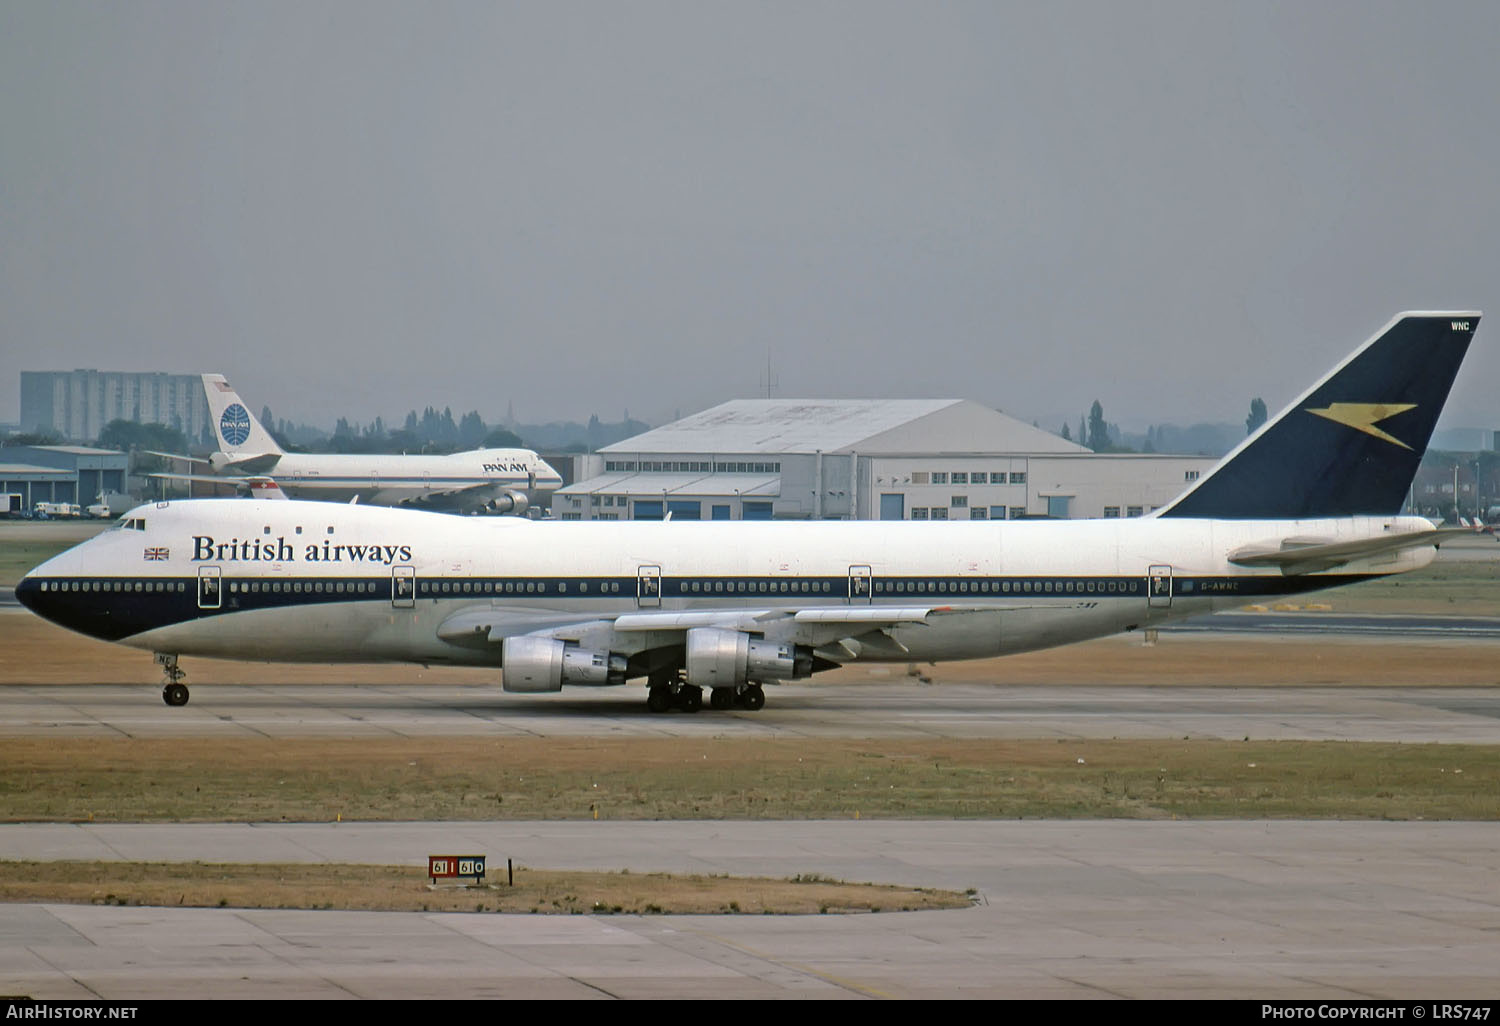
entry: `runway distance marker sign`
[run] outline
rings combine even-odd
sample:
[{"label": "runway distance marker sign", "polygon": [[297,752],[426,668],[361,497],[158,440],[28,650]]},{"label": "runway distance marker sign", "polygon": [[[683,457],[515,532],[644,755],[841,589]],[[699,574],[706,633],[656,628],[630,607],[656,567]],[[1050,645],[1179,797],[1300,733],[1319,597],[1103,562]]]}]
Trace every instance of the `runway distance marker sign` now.
[{"label": "runway distance marker sign", "polygon": [[434,884],[439,880],[450,880],[467,879],[484,880],[486,869],[484,855],[428,855],[428,874]]}]

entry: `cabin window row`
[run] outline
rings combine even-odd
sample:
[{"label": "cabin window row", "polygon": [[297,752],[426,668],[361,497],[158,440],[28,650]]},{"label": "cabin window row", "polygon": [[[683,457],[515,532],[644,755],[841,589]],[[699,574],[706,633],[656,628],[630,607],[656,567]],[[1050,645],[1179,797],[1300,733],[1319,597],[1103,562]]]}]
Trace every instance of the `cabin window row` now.
[{"label": "cabin window row", "polygon": [[145,580],[124,581],[120,580],[74,580],[70,581],[40,581],[40,591],[47,592],[150,593],[173,592],[186,592],[186,583],[179,581]]},{"label": "cabin window row", "polygon": [[228,585],[230,593],[247,593],[251,594],[268,593],[368,594],[376,591],[376,584],[372,581],[310,581],[306,582],[294,580],[285,582],[277,580],[263,581],[231,581]]},{"label": "cabin window row", "polygon": [[[479,594],[483,595],[556,593],[566,595],[569,591],[569,582],[557,582],[550,585],[544,582],[488,581],[424,581],[419,582],[419,594],[431,596],[441,594]],[[596,582],[597,594],[619,594],[622,590],[620,582],[615,581]],[[590,594],[589,582],[576,582],[578,594]]]},{"label": "cabin window row", "polygon": [[875,590],[877,594],[904,594],[934,592],[951,593],[1016,594],[1131,594],[1137,591],[1138,581],[1116,579],[1064,580],[1041,579],[1037,580],[1001,581],[956,579],[941,581],[876,581]]},{"label": "cabin window row", "polygon": [[802,580],[758,581],[680,581],[678,594],[723,593],[831,593],[833,589],[832,581],[824,580]]},{"label": "cabin window row", "polygon": [[[1131,594],[1138,590],[1138,581],[1114,579],[1058,580],[971,580],[962,578],[924,581],[876,580],[873,587],[876,594],[972,593],[987,594]],[[796,579],[766,581],[666,580],[666,589],[673,594],[832,594],[835,586],[831,580]],[[419,582],[419,593],[427,596],[458,594],[568,594],[569,582],[429,581]],[[227,581],[228,590],[235,594],[292,593],[339,594],[372,594],[378,589],[375,581]],[[73,580],[39,582],[43,592],[154,593],[184,593],[188,588],[184,581]],[[597,594],[621,594],[620,581],[595,582]],[[578,594],[590,594],[589,582],[575,582]]]}]

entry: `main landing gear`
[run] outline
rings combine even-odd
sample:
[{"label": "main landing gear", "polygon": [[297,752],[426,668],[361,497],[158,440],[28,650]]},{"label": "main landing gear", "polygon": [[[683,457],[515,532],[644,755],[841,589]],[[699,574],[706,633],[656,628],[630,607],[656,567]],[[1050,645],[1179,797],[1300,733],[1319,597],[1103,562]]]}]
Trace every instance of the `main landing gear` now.
[{"label": "main landing gear", "polygon": [[[669,679],[653,678],[648,685],[647,708],[654,713],[664,713],[675,708],[688,713],[695,713],[703,707],[703,688],[694,685]],[[759,711],[765,705],[765,694],[760,684],[752,682],[737,687],[720,687],[711,689],[709,704],[712,709],[721,711],[737,707],[750,711]]]},{"label": "main landing gear", "polygon": [[189,689],[182,682],[187,675],[178,665],[178,656],[174,654],[157,653],[154,660],[163,667],[165,680],[162,695],[166,705],[174,707],[186,705],[189,700]]}]

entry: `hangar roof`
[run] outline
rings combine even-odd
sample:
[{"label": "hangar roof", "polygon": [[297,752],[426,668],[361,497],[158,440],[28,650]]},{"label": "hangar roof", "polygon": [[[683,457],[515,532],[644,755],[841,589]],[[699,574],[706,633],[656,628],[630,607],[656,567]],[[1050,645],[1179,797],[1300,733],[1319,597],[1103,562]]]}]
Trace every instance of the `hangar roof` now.
[{"label": "hangar roof", "polygon": [[847,452],[895,454],[968,453],[1071,453],[1089,450],[974,401],[950,399],[744,399],[731,401],[599,449],[602,454],[639,453],[830,453]]},{"label": "hangar roof", "polygon": [[64,445],[39,445],[25,447],[31,449],[75,455],[100,456],[118,456],[125,455],[118,450],[76,445]]},{"label": "hangar roof", "polygon": [[61,478],[70,479],[76,476],[76,471],[69,471],[62,468],[14,463],[0,464],[0,477],[13,479],[18,478],[44,478],[50,476]]}]

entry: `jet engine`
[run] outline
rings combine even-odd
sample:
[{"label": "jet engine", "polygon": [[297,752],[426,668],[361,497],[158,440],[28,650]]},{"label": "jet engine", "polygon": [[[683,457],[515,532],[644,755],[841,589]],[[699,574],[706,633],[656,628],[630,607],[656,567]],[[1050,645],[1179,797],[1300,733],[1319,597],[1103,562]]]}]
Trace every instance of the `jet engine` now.
[{"label": "jet engine", "polygon": [[502,688],[508,692],[533,693],[561,691],[562,684],[609,685],[625,683],[626,657],[605,652],[590,651],[557,639],[540,637],[521,636],[503,639],[502,648]]},{"label": "jet engine", "polygon": [[813,666],[810,650],[754,638],[740,631],[705,627],[688,629],[686,639],[686,679],[693,685],[712,688],[733,687],[748,681],[795,679],[810,676]]},{"label": "jet engine", "polygon": [[507,492],[492,500],[484,507],[487,513],[520,515],[525,513],[529,506],[529,501],[526,493],[516,492]]}]

